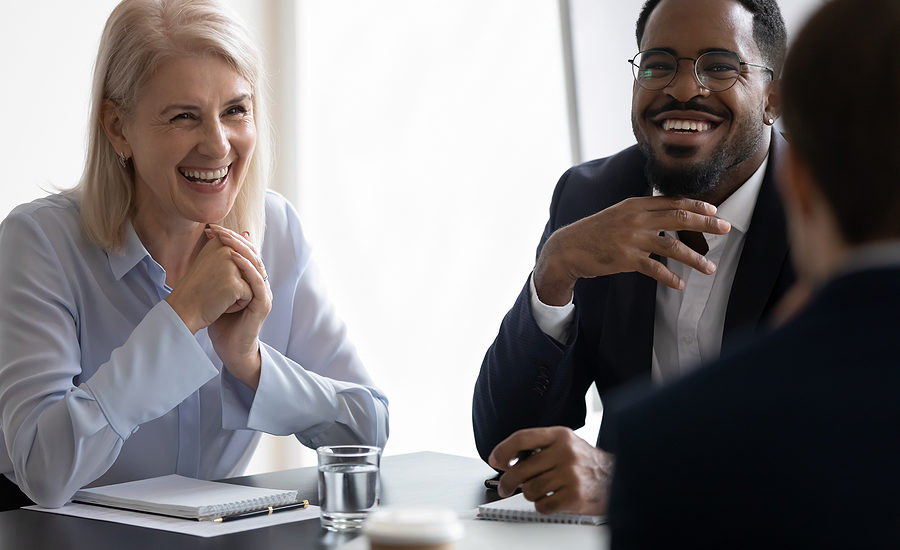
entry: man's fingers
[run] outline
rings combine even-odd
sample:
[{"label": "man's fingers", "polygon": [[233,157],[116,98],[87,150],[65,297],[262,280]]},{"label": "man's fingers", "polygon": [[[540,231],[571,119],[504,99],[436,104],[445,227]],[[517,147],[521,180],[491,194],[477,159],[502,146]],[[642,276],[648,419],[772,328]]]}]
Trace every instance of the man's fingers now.
[{"label": "man's fingers", "polygon": [[674,231],[687,230],[715,234],[725,234],[729,232],[731,227],[730,223],[724,220],[712,216],[700,214],[684,209],[653,211],[653,226],[654,230]]},{"label": "man's fingers", "polygon": [[546,445],[550,440],[547,434],[548,428],[530,428],[516,431],[505,439],[495,446],[488,460],[489,465],[496,469],[504,471],[510,469],[510,463],[520,451],[540,448]]},{"label": "man's fingers", "polygon": [[[559,440],[565,438],[572,430],[562,426],[530,428],[518,430],[496,445],[488,459],[488,464],[496,469],[505,471],[510,469],[510,463],[521,451],[538,451],[542,452]],[[537,457],[542,453],[535,453],[526,460],[520,461],[521,464]]]},{"label": "man's fingers", "polygon": [[678,290],[682,290],[685,286],[685,282],[667,268],[660,262],[646,256],[638,261],[635,271],[652,278],[669,287]]},{"label": "man's fingers", "polygon": [[534,480],[543,476],[551,475],[552,470],[557,467],[556,460],[550,457],[551,453],[546,451],[541,451],[517,462],[500,478],[500,483],[498,490],[502,496],[507,496],[513,494],[516,488],[522,485],[524,490],[524,484],[530,483]]},{"label": "man's fingers", "polygon": [[575,507],[564,490],[560,490],[550,495],[546,495],[534,501],[534,509],[543,514],[555,514],[559,512],[568,512]]},{"label": "man's fingers", "polygon": [[[696,270],[708,275],[714,273],[716,269],[716,265],[704,256],[698,253],[680,241],[663,235],[654,239],[653,245],[649,247],[651,253],[655,254],[676,260]],[[672,273],[658,262],[654,262],[667,272]],[[658,280],[665,282],[661,279],[654,276]]]},{"label": "man's fingers", "polygon": [[506,472],[500,477],[497,489],[499,495],[504,498],[512,495],[522,482],[516,472]]},{"label": "man's fingers", "polygon": [[708,216],[714,216],[718,209],[713,205],[704,201],[693,199],[657,196],[655,197],[642,197],[628,200],[637,204],[645,210],[650,211],[684,210]]},{"label": "man's fingers", "polygon": [[545,497],[550,493],[560,490],[562,486],[562,480],[551,471],[547,471],[530,478],[523,482],[521,486],[522,491],[526,499],[532,501],[537,501]]},{"label": "man's fingers", "polygon": [[677,290],[682,290],[686,285],[685,281],[668,268],[665,264],[650,256],[654,255],[669,258],[680,262],[693,269],[707,275],[714,273],[716,269],[715,264],[680,241],[662,234],[650,238],[633,251],[630,258],[623,262],[621,271],[634,271],[652,278],[664,285]]}]

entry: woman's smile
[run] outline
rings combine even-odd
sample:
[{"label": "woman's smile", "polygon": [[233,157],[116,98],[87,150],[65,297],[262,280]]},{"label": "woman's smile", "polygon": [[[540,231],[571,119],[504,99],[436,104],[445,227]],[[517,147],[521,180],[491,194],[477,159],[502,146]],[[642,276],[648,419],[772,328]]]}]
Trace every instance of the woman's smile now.
[{"label": "woman's smile", "polygon": [[187,186],[188,186],[194,191],[204,193],[218,193],[225,189],[230,172],[231,165],[222,168],[212,169],[184,168],[179,167],[178,171]]}]

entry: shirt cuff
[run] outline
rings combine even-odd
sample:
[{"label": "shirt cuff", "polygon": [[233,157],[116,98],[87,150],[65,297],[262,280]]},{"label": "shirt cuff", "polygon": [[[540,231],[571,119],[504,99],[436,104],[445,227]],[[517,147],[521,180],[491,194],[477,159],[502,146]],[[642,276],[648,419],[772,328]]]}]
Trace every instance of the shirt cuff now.
[{"label": "shirt cuff", "polygon": [[532,314],[536,323],[543,333],[549,336],[564,346],[568,339],[568,333],[574,318],[574,304],[573,299],[563,306],[553,306],[542,303],[537,294],[532,274],[529,278],[530,298]]},{"label": "shirt cuff", "polygon": [[260,342],[260,348],[262,367],[259,384],[252,402],[247,419],[247,428],[265,432],[275,435],[285,435],[305,433],[316,434],[324,430],[334,422],[337,414],[336,382],[306,370],[263,342]]},{"label": "shirt cuff", "polygon": [[83,386],[97,402],[112,429],[123,439],[127,439],[141,424],[158,418],[171,410],[219,373],[178,315],[163,299],[147,313],[122,346],[112,351],[110,358]]}]

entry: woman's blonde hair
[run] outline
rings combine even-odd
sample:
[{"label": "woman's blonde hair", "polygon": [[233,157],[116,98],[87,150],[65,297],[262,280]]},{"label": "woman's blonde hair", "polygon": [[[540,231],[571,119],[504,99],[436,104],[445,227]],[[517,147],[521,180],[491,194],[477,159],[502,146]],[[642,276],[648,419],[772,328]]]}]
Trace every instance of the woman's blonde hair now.
[{"label": "woman's blonde hair", "polygon": [[104,28],[94,69],[87,157],[84,172],[78,187],[81,193],[81,215],[87,237],[106,250],[120,252],[124,243],[124,229],[134,210],[134,182],[133,163],[119,164],[116,152],[106,136],[101,122],[104,100],[111,100],[125,118],[133,112],[137,96],[141,88],[167,60],[187,54],[219,55],[252,86],[252,99],[257,142],[243,185],[232,209],[221,223],[235,231],[248,231],[256,245],[260,247],[265,224],[265,191],[271,168],[271,138],[265,99],[266,87],[262,60],[258,49],[246,30],[235,18],[213,0],[123,0],[111,13]]}]

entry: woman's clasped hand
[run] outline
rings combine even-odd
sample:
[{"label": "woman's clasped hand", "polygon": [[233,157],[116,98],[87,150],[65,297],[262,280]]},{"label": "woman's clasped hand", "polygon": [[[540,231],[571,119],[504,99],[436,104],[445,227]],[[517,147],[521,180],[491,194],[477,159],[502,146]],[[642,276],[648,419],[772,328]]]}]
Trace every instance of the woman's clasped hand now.
[{"label": "woman's clasped hand", "polygon": [[193,263],[166,300],[193,334],[206,327],[215,350],[231,374],[253,389],[257,387],[260,367],[259,331],[272,306],[272,295],[264,265],[247,231],[241,234],[216,224],[208,224],[198,245],[200,249]]}]

